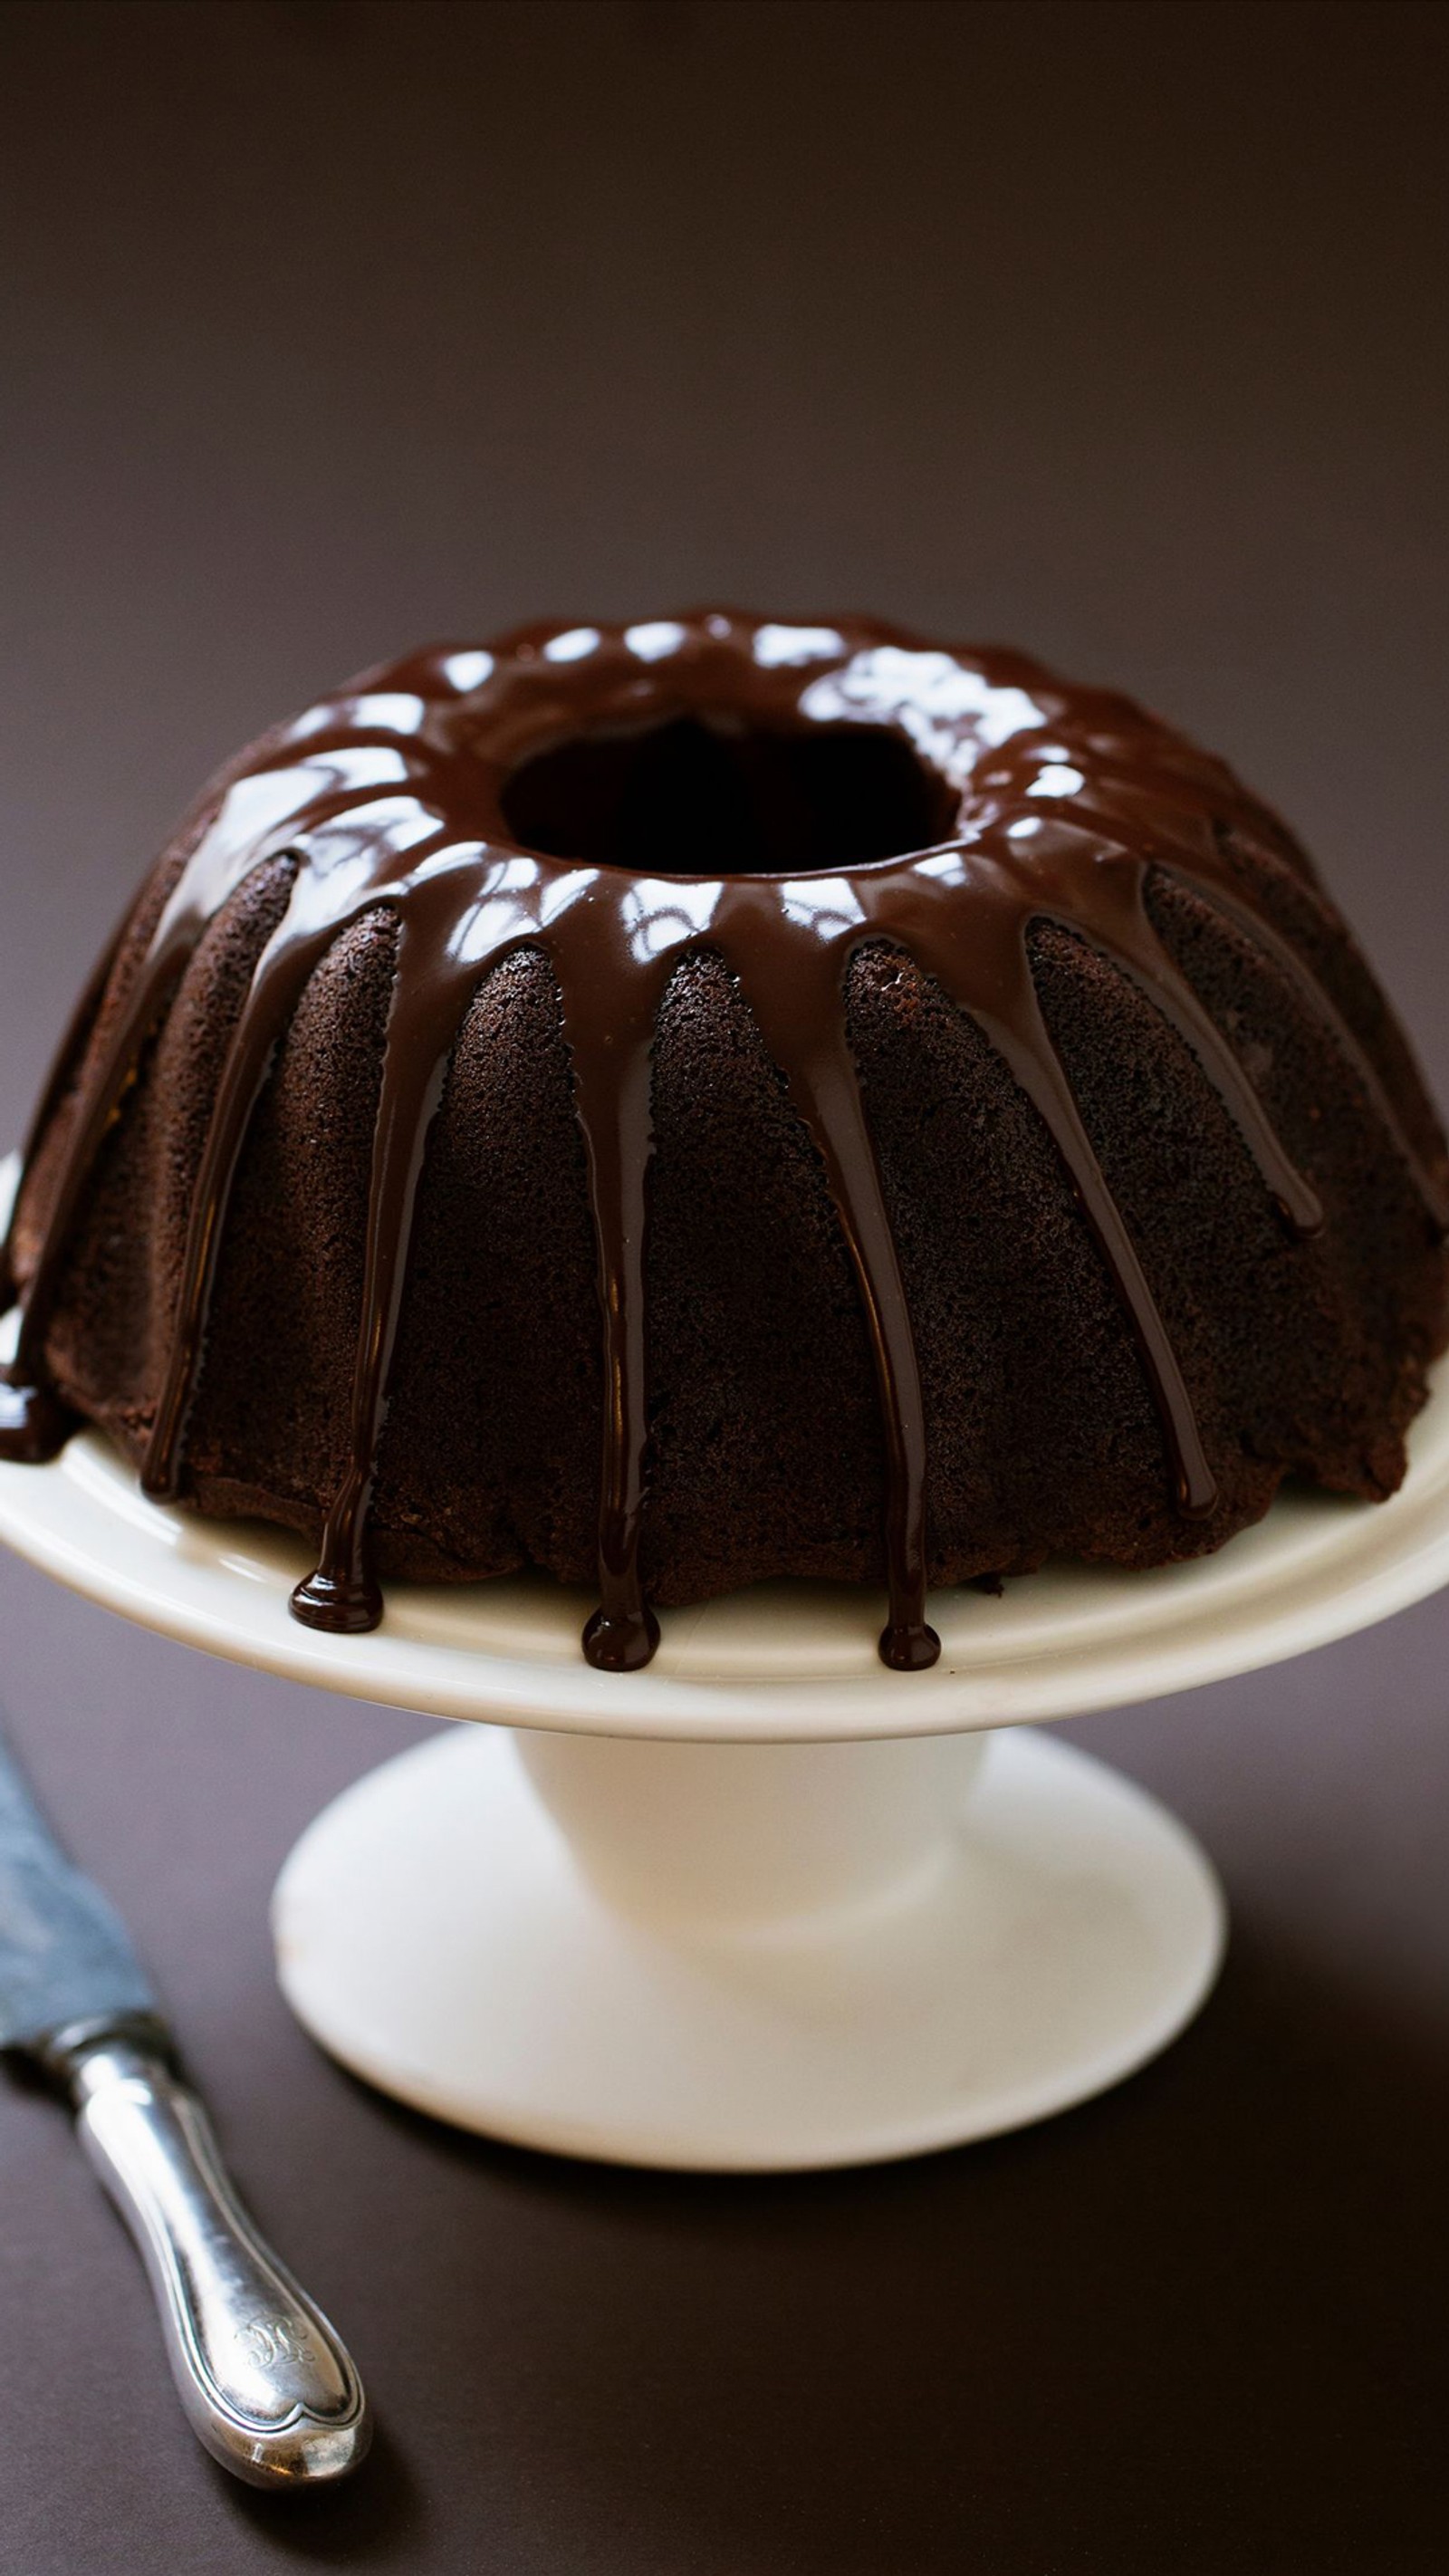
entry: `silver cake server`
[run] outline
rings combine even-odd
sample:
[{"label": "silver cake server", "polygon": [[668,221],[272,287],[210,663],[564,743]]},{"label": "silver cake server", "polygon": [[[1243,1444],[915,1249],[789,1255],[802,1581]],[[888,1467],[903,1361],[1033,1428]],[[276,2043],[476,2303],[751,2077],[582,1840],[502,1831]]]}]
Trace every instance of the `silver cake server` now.
[{"label": "silver cake server", "polygon": [[361,2382],[333,2328],[262,2240],[227,2178],[205,2109],[180,2075],[171,2037],[121,1921],[105,1897],[65,1858],[0,1735],[0,2047],[24,2052],[69,2096],[84,2149],[142,2254],[158,2306],[168,2357],[189,2422],[207,2449],[233,2474],[253,2485],[281,2489],[338,2479],[359,2464],[368,2446],[370,2426]]}]

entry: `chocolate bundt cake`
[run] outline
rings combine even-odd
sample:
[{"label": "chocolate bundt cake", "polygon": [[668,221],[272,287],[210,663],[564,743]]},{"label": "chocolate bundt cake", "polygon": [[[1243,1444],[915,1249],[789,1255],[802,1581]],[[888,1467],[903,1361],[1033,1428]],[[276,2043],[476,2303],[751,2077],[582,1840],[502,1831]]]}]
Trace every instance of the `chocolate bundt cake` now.
[{"label": "chocolate bundt cake", "polygon": [[1057,1551],[1143,1568],[1215,1548],[1265,1511],[1285,1474],[1374,1499],[1392,1491],[1446,1320],[1446,1148],[1405,1039],[1301,849],[1224,766],[1121,697],[1063,682],[1014,652],[938,649],[878,623],[794,627],[721,613],[614,628],[528,629],[488,649],[439,648],[372,673],[265,738],[220,773],[155,869],[84,996],[35,1119],[10,1235],[7,1295],[24,1309],[0,1414],[3,1454],[40,1458],[83,1416],[119,1441],[151,1494],[322,1534],[295,1612],[320,1627],[367,1628],[382,1615],[378,1574],[459,1581],[532,1566],[599,1591],[584,1650],[604,1668],[645,1662],[665,1604],[784,1574],[888,1584],[885,1661],[904,1670],[934,1660],[926,1586],[1021,1572]]}]

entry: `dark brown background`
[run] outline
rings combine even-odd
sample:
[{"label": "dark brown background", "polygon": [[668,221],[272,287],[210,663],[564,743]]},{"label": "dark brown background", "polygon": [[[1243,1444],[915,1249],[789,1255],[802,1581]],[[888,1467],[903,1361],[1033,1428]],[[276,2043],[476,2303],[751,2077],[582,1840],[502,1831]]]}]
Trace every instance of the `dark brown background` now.
[{"label": "dark brown background", "polygon": [[[1299,823],[1356,915],[1446,1092],[1444,830],[1449,567],[1448,10],[1432,7],[275,6],[14,7],[4,12],[3,946],[0,950],[0,1133],[15,1133],[73,985],[150,848],[218,756],[340,674],[412,642],[539,613],[644,614],[713,594],[807,614],[856,603],[957,634],[1004,636],[1144,694],[1226,752]],[[144,1938],[254,2201],[354,2341],[384,2426],[375,2465],[351,2493],[286,2510],[231,2487],[180,2428],[135,2264],[48,2103],[0,2095],[2,2563],[17,2572],[383,2567],[521,2576],[1229,2576],[1404,2576],[1449,2565],[1443,2208],[1449,2188],[1449,1603],[1277,1672],[1072,1730],[1163,1791],[1208,1841],[1230,1884],[1236,1940],[1221,1991],[1189,2038],[1144,2077],[1071,2117],[984,2149],[831,2180],[719,2184],[588,2170],[454,2138],[365,2094],[310,2050],[271,1985],[264,1898],[289,1841],[327,1795],[419,1726],[245,1676],[136,1634],[0,1561],[0,1688],[44,1792]]]}]

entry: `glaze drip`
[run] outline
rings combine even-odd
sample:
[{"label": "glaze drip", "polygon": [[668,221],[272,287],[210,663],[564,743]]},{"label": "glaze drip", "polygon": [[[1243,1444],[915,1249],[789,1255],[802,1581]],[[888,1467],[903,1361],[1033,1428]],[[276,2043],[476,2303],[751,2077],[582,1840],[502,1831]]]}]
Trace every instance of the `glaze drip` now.
[{"label": "glaze drip", "polygon": [[[323,1629],[366,1630],[383,1615],[369,1532],[422,1173],[456,1038],[479,982],[510,953],[542,950],[559,990],[595,1233],[604,1383],[598,1526],[598,1607],[584,1634],[588,1660],[613,1671],[646,1664],[659,1635],[639,1574],[649,1468],[646,1255],[652,1036],[665,985],[686,953],[714,950],[731,970],[820,1160],[862,1301],[885,1435],[886,1663],[922,1669],[940,1652],[926,1617],[926,1420],[909,1303],[844,1019],[850,960],[867,943],[895,945],[936,981],[997,1048],[1050,1134],[1135,1337],[1181,1512],[1210,1515],[1218,1495],[1180,1362],[1039,1008],[1027,934],[1040,921],[1071,931],[1133,982],[1178,1032],[1221,1099],[1286,1226],[1306,1236],[1323,1221],[1315,1192],[1284,1151],[1245,1068],[1156,933],[1144,897],[1154,870],[1201,896],[1290,976],[1333,1033],[1441,1228],[1449,1213],[1343,1017],[1235,867],[1229,839],[1302,870],[1292,842],[1224,768],[1121,698],[1065,684],[1016,654],[929,650],[880,627],[792,628],[718,614],[619,629],[528,630],[489,650],[441,648],[378,671],[269,736],[220,775],[179,838],[180,869],[138,973],[84,1060],[115,952],[107,951],[64,1043],[33,1130],[26,1165],[80,1068],[73,1122],[27,1287],[16,1355],[0,1397],[0,1456],[52,1455],[72,1426],[46,1376],[45,1340],[74,1227],[101,1145],[202,934],[259,867],[280,861],[290,873],[284,912],[260,956],[224,1062],[195,1189],[165,1376],[142,1476],[149,1493],[177,1497],[231,1195],[256,1108],[307,982],[344,930],[377,912],[394,924],[396,961],[373,1149],[346,1469],[327,1514],[316,1568],[292,1598],[296,1616]],[[581,738],[720,726],[757,737],[772,775],[809,768],[792,747],[829,741],[907,746],[923,782],[918,811],[945,818],[932,847],[833,866],[682,875],[652,852],[648,866],[523,847],[523,769]]]}]

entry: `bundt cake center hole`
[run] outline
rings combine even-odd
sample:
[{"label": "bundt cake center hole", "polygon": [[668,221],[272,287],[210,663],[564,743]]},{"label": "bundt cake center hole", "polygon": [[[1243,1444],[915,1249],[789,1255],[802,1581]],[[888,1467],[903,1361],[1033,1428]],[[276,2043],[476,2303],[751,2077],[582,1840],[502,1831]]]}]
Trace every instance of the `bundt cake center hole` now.
[{"label": "bundt cake center hole", "polygon": [[953,809],[950,793],[900,737],[875,726],[785,731],[750,726],[728,716],[683,716],[645,729],[586,734],[564,740],[521,765],[504,785],[501,808],[510,831],[522,846],[551,856],[628,867],[650,875],[785,874],[869,862],[927,847],[950,833]]}]

